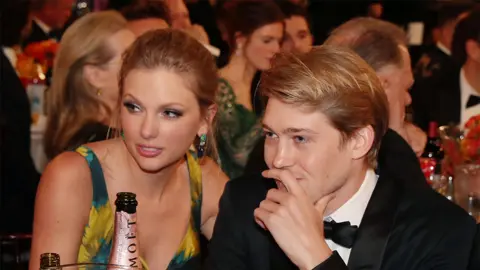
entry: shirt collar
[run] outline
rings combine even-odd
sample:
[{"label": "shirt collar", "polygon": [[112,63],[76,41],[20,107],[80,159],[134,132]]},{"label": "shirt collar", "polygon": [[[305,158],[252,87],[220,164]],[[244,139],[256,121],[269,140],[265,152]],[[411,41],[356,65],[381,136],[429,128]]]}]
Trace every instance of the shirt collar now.
[{"label": "shirt collar", "polygon": [[373,169],[369,169],[366,173],[365,178],[362,184],[357,192],[344,204],[338,209],[329,216],[324,219],[326,220],[333,219],[336,223],[340,222],[349,221],[353,225],[359,226],[371,196],[375,188],[378,178]]},{"label": "shirt collar", "polygon": [[445,45],[440,42],[437,42],[436,44],[437,48],[441,50],[443,52],[449,56],[451,56],[451,52]]},{"label": "shirt collar", "polygon": [[52,30],[50,26],[49,26],[41,20],[36,17],[33,18],[33,19],[35,22],[40,28],[44,33],[48,35],[51,31]]},{"label": "shirt collar", "polygon": [[18,60],[16,52],[13,48],[9,47],[2,47],[4,55],[5,55],[14,69],[16,70],[16,65]]}]

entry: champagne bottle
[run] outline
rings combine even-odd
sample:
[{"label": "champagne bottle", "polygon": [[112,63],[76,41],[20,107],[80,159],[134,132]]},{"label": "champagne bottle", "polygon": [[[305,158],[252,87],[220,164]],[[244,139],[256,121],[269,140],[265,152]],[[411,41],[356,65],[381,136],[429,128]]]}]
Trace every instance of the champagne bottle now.
[{"label": "champagne bottle", "polygon": [[40,257],[40,270],[60,270],[60,256],[56,253],[42,253]]},{"label": "champagne bottle", "polygon": [[131,267],[141,268],[141,264],[139,254],[139,248],[136,227],[137,219],[136,212],[136,208],[138,204],[134,193],[126,192],[119,192],[115,202],[116,207],[113,244],[109,262],[109,264]]}]

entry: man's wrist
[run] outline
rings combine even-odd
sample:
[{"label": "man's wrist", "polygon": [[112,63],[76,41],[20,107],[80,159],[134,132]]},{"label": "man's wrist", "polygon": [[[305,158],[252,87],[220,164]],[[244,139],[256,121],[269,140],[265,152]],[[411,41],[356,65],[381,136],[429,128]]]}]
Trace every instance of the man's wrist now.
[{"label": "man's wrist", "polygon": [[332,254],[332,251],[328,246],[324,240],[323,243],[320,245],[306,257],[305,261],[303,265],[303,266],[298,267],[302,270],[309,270],[313,269],[318,265],[322,263],[328,259]]}]

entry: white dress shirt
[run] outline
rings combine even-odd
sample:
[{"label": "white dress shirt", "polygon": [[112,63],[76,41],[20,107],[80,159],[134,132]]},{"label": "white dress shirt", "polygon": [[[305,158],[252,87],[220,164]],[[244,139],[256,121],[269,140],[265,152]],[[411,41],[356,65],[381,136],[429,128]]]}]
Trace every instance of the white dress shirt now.
[{"label": "white dress shirt", "polygon": [[9,61],[13,68],[16,69],[16,65],[18,60],[17,55],[14,49],[9,47],[2,47],[3,51],[4,54]]},{"label": "white dress shirt", "polygon": [[39,19],[35,17],[34,16],[33,20],[40,28],[46,35],[50,35],[49,34],[52,30],[50,26],[49,26],[45,23]]},{"label": "white dress shirt", "polygon": [[[329,221],[333,219],[337,223],[341,222],[348,221],[353,225],[360,226],[361,221],[363,217],[364,213],[376,185],[378,178],[373,169],[369,169],[366,173],[365,178],[361,186],[357,192],[343,205],[338,209],[330,215],[323,219]],[[331,250],[334,251],[336,250],[345,263],[348,264],[348,262],[351,250],[350,248],[346,248],[335,243],[328,238],[326,241]]]},{"label": "white dress shirt", "polygon": [[443,52],[449,56],[451,56],[451,51],[443,44],[439,42],[436,43],[437,48],[441,50]]},{"label": "white dress shirt", "polygon": [[460,124],[460,128],[464,129],[463,128],[465,124],[471,117],[476,115],[480,115],[480,104],[467,108],[466,109],[466,105],[470,96],[470,95],[479,96],[480,96],[480,95],[467,80],[465,76],[464,70],[463,67],[460,73],[460,85],[461,99]]}]

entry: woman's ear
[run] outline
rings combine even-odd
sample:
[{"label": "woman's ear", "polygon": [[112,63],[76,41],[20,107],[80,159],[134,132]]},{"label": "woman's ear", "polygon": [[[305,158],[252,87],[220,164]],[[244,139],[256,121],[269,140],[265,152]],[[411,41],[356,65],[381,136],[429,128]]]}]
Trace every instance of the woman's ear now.
[{"label": "woman's ear", "polygon": [[239,32],[236,32],[235,35],[235,49],[238,51],[242,51],[245,47],[245,46],[247,39],[244,35]]},{"label": "woman's ear", "polygon": [[85,79],[86,80],[95,88],[98,90],[103,88],[104,82],[105,81],[102,75],[102,70],[99,68],[93,65],[85,65],[83,68],[83,75]]},{"label": "woman's ear", "polygon": [[217,112],[217,105],[215,104],[211,104],[207,109],[205,116],[202,120],[199,130],[197,134],[199,136],[203,135],[208,133],[209,128],[213,127],[212,126],[213,121]]}]

